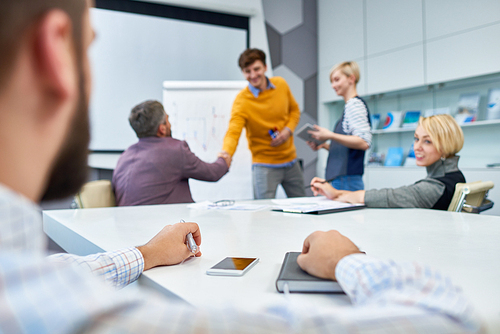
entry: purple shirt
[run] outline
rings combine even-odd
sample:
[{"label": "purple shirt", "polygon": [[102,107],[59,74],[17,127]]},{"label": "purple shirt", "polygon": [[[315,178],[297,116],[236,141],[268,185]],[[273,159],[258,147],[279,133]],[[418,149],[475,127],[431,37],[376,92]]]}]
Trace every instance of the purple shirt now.
[{"label": "purple shirt", "polygon": [[205,181],[218,181],[229,169],[223,157],[212,163],[206,163],[200,160],[189,148],[187,143],[170,137],[148,137],[139,139],[139,142],[131,146],[120,156],[117,166],[114,171],[112,181],[118,206],[182,203],[194,202],[189,188],[188,179],[192,178]]}]

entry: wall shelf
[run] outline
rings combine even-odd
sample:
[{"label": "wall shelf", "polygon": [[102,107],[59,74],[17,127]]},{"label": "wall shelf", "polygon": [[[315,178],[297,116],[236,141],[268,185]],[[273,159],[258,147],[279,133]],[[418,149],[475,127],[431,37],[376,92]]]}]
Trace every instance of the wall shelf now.
[{"label": "wall shelf", "polygon": [[[474,122],[461,125],[462,128],[474,127],[483,126],[495,125],[500,124],[500,119],[496,119],[494,120],[484,120],[476,121]],[[385,130],[381,129],[375,130],[372,131],[373,134],[382,134],[395,133],[410,132],[414,132],[416,128],[394,128],[396,129],[391,129]]]}]

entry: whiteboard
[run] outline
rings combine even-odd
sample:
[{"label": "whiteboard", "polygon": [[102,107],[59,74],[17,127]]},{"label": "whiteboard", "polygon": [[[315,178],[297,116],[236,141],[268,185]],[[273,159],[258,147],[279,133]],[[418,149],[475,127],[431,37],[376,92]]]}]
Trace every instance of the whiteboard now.
[{"label": "whiteboard", "polygon": [[[222,150],[223,139],[228,128],[233,102],[239,91],[248,85],[248,81],[164,81],[163,86],[163,104],[172,127],[172,137],[187,142],[192,152],[205,162],[215,162],[218,153]],[[243,129],[229,172],[218,182],[207,182],[190,179],[189,183],[193,199],[197,202],[207,200],[214,201],[224,199],[242,200],[253,199],[252,174],[251,168],[252,162],[245,131]]]},{"label": "whiteboard", "polygon": [[146,100],[162,100],[162,83],[166,80],[241,80],[241,72],[237,64],[238,55],[246,48],[248,30],[208,24],[97,8],[92,8],[90,12],[96,38],[89,52],[92,68],[93,84],[90,105],[91,137],[90,149],[94,151],[120,151],[137,142],[137,138],[128,121],[129,113],[134,106]]}]

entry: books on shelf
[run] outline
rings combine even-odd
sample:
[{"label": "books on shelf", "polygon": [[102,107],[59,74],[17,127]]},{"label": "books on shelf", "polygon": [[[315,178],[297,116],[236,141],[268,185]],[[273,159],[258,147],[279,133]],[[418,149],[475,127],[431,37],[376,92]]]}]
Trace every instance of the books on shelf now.
[{"label": "books on shelf", "polygon": [[402,125],[402,128],[411,128],[415,129],[417,127],[418,123],[421,113],[420,111],[406,111],[405,114]]},{"label": "books on shelf", "polygon": [[457,113],[455,114],[455,118],[458,124],[462,125],[463,124],[470,123],[475,121],[477,117],[479,107],[480,95],[479,93],[468,93],[466,94],[461,94],[459,98]]},{"label": "books on shelf", "polygon": [[401,123],[402,116],[402,112],[400,111],[392,111],[387,113],[386,119],[383,128],[384,130],[395,129],[399,128]]},{"label": "books on shelf", "polygon": [[370,152],[368,159],[367,165],[370,166],[382,166],[384,165],[385,155],[384,153],[372,152]]},{"label": "books on shelf", "polygon": [[414,145],[412,142],[412,144],[409,151],[404,163],[405,168],[406,167],[409,167],[416,166],[416,159],[414,149]]},{"label": "books on shelf", "polygon": [[450,114],[450,108],[448,107],[443,107],[445,108],[426,109],[424,113],[424,117],[428,117],[430,116],[442,114]]},{"label": "books on shelf", "polygon": [[377,113],[375,114],[370,114],[371,128],[373,130],[377,130],[379,126],[381,117],[381,115]]},{"label": "books on shelf", "polygon": [[403,148],[401,147],[389,147],[384,166],[401,166],[403,161]]},{"label": "books on shelf", "polygon": [[494,88],[496,89],[491,89],[489,90],[489,94],[487,108],[487,113],[486,117],[488,120],[499,119],[500,119],[500,88]]}]

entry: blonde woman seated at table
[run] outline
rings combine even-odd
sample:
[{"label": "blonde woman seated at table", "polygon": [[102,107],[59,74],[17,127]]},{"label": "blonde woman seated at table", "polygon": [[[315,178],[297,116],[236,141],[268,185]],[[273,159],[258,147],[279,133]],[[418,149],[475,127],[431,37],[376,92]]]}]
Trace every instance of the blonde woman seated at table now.
[{"label": "blonde woman seated at table", "polygon": [[414,136],[414,148],[417,166],[427,167],[427,177],[413,184],[393,189],[389,188],[377,190],[344,191],[333,188],[329,183],[325,183],[323,179],[316,177],[311,180],[311,187],[315,196],[319,194],[333,200],[352,203],[363,203],[368,207],[393,208],[429,208],[441,210],[447,210],[453,196],[456,183],[464,183],[465,179],[458,167],[459,158],[456,154],[462,149],[464,140],[462,129],[450,115],[443,114],[420,119]]}]

